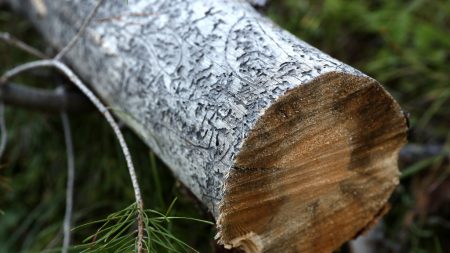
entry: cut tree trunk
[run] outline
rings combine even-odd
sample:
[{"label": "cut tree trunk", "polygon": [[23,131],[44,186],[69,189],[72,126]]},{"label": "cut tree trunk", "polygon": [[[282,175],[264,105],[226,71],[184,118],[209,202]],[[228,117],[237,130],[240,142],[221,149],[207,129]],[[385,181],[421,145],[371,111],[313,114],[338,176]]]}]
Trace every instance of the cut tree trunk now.
[{"label": "cut tree trunk", "polygon": [[[65,58],[82,78],[90,82],[92,87],[120,119],[133,129],[168,166],[179,179],[210,209],[217,221],[219,242],[229,248],[238,246],[247,252],[330,252],[359,234],[385,213],[387,200],[398,182],[397,156],[400,148],[406,141],[406,122],[399,105],[375,80],[319,51],[279,27],[256,11],[246,1],[174,0],[142,0],[138,1],[110,0],[103,5],[81,39]],[[9,0],[15,9],[23,11],[54,46],[60,48],[68,43],[96,2],[92,0],[53,1],[47,0],[38,9],[28,0]]]}]

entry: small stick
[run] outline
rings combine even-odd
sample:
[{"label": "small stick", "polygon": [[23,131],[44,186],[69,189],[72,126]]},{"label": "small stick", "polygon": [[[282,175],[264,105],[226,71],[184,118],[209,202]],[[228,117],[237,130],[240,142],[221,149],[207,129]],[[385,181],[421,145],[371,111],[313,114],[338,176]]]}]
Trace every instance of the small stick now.
[{"label": "small stick", "polygon": [[67,253],[70,245],[70,231],[72,218],[73,208],[73,192],[74,186],[75,170],[74,155],[72,138],[70,125],[69,118],[65,112],[61,114],[61,118],[63,126],[64,136],[66,146],[67,156],[67,174],[66,197],[66,206],[64,219],[63,226],[63,240],[62,253]]},{"label": "small stick", "polygon": [[32,55],[43,59],[48,58],[46,55],[37,49],[23,42],[6,32],[0,32],[0,40],[2,40],[9,44],[22,50]]},{"label": "small stick", "polygon": [[0,102],[0,130],[1,134],[0,149],[0,160],[3,156],[4,152],[6,148],[8,135],[6,126],[4,118],[4,106],[3,102]]}]

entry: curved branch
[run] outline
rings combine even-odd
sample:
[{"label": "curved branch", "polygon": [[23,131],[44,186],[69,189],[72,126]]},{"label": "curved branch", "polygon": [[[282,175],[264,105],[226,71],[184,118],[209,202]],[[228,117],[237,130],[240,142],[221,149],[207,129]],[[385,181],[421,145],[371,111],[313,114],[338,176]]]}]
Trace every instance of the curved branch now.
[{"label": "curved branch", "polygon": [[134,166],[130,152],[120,129],[110,112],[100,100],[81,80],[72,70],[63,63],[55,59],[48,60],[41,60],[25,63],[7,71],[4,75],[0,77],[0,85],[4,85],[12,78],[26,71],[37,68],[50,67],[57,69],[67,77],[92,103],[103,115],[111,127],[118,140],[125,158],[134,191],[138,212],[137,222],[138,224],[138,239],[137,243],[138,253],[142,253],[142,245],[144,238],[144,226],[143,201]]}]

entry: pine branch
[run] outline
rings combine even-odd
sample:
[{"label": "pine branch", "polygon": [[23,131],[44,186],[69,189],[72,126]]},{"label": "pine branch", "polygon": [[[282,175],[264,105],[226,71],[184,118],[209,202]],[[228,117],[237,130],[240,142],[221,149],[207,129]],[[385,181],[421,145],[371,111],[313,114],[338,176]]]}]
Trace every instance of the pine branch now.
[{"label": "pine branch", "polygon": [[142,253],[142,243],[144,236],[143,202],[135,170],[129,149],[120,130],[120,129],[109,111],[97,97],[81,80],[72,70],[59,60],[51,59],[47,60],[41,60],[25,63],[7,71],[0,79],[0,86],[12,78],[26,71],[33,69],[47,67],[52,67],[59,70],[62,73],[76,86],[81,90],[94,105],[103,115],[112,128],[118,140],[126,161],[133,187],[138,211],[137,224],[138,222],[138,253]]},{"label": "pine branch", "polygon": [[[130,152],[119,127],[110,113],[100,100],[94,94],[81,80],[72,70],[59,60],[69,51],[70,51],[84,32],[91,21],[104,1],[105,0],[99,0],[95,7],[91,12],[84,20],[78,32],[66,46],[51,60],[43,60],[25,63],[7,71],[0,79],[0,85],[4,85],[8,80],[21,73],[32,69],[46,67],[52,67],[59,70],[61,72],[75,85],[79,88],[103,115],[112,128],[120,145],[126,161],[135,195],[137,210],[137,215],[138,233],[137,252],[142,253],[144,236],[144,209],[143,202],[134,166],[132,160]],[[14,44],[31,53],[34,52],[31,47],[23,47],[24,43],[16,43]]]}]

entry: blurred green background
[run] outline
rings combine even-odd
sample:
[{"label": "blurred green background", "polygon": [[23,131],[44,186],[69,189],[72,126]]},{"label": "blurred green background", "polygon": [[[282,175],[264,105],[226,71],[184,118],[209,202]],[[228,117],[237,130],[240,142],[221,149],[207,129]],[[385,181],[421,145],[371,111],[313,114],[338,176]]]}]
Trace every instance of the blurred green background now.
[{"label": "blurred green background", "polygon": [[[366,73],[381,82],[399,102],[404,110],[409,113],[411,127],[409,141],[422,147],[438,146],[440,151],[427,155],[425,159],[414,159],[400,163],[403,174],[401,184],[391,198],[392,211],[384,218],[384,234],[378,245],[379,252],[432,252],[441,253],[450,252],[450,169],[449,165],[450,111],[450,1],[400,1],[384,0],[356,1],[332,0],[319,1],[293,0],[272,1],[263,11],[276,22],[302,39],[334,57]],[[7,151],[0,164],[0,252],[31,252],[58,247],[61,243],[65,200],[66,157],[61,121],[57,115],[46,115],[14,108],[6,108],[6,120],[9,133]],[[78,225],[105,217],[110,213],[126,207],[135,200],[122,153],[110,129],[98,112],[84,115],[70,115],[75,148],[76,167],[75,210],[74,223]],[[124,130],[137,167],[146,207],[164,211],[174,197],[178,197],[173,214],[204,219],[211,219],[207,212],[186,189],[181,186],[132,132]],[[170,225],[170,229],[179,237],[202,252],[213,252],[215,247],[212,239],[215,232],[213,227],[204,224],[181,221]],[[7,31],[38,48],[45,49],[46,45],[25,19],[10,12],[5,6],[0,11],[0,31]],[[0,42],[0,72],[31,59],[28,55]],[[54,84],[62,80],[46,72],[19,77],[18,82],[55,89]],[[74,232],[74,240],[78,242],[95,231],[96,227]]]}]

